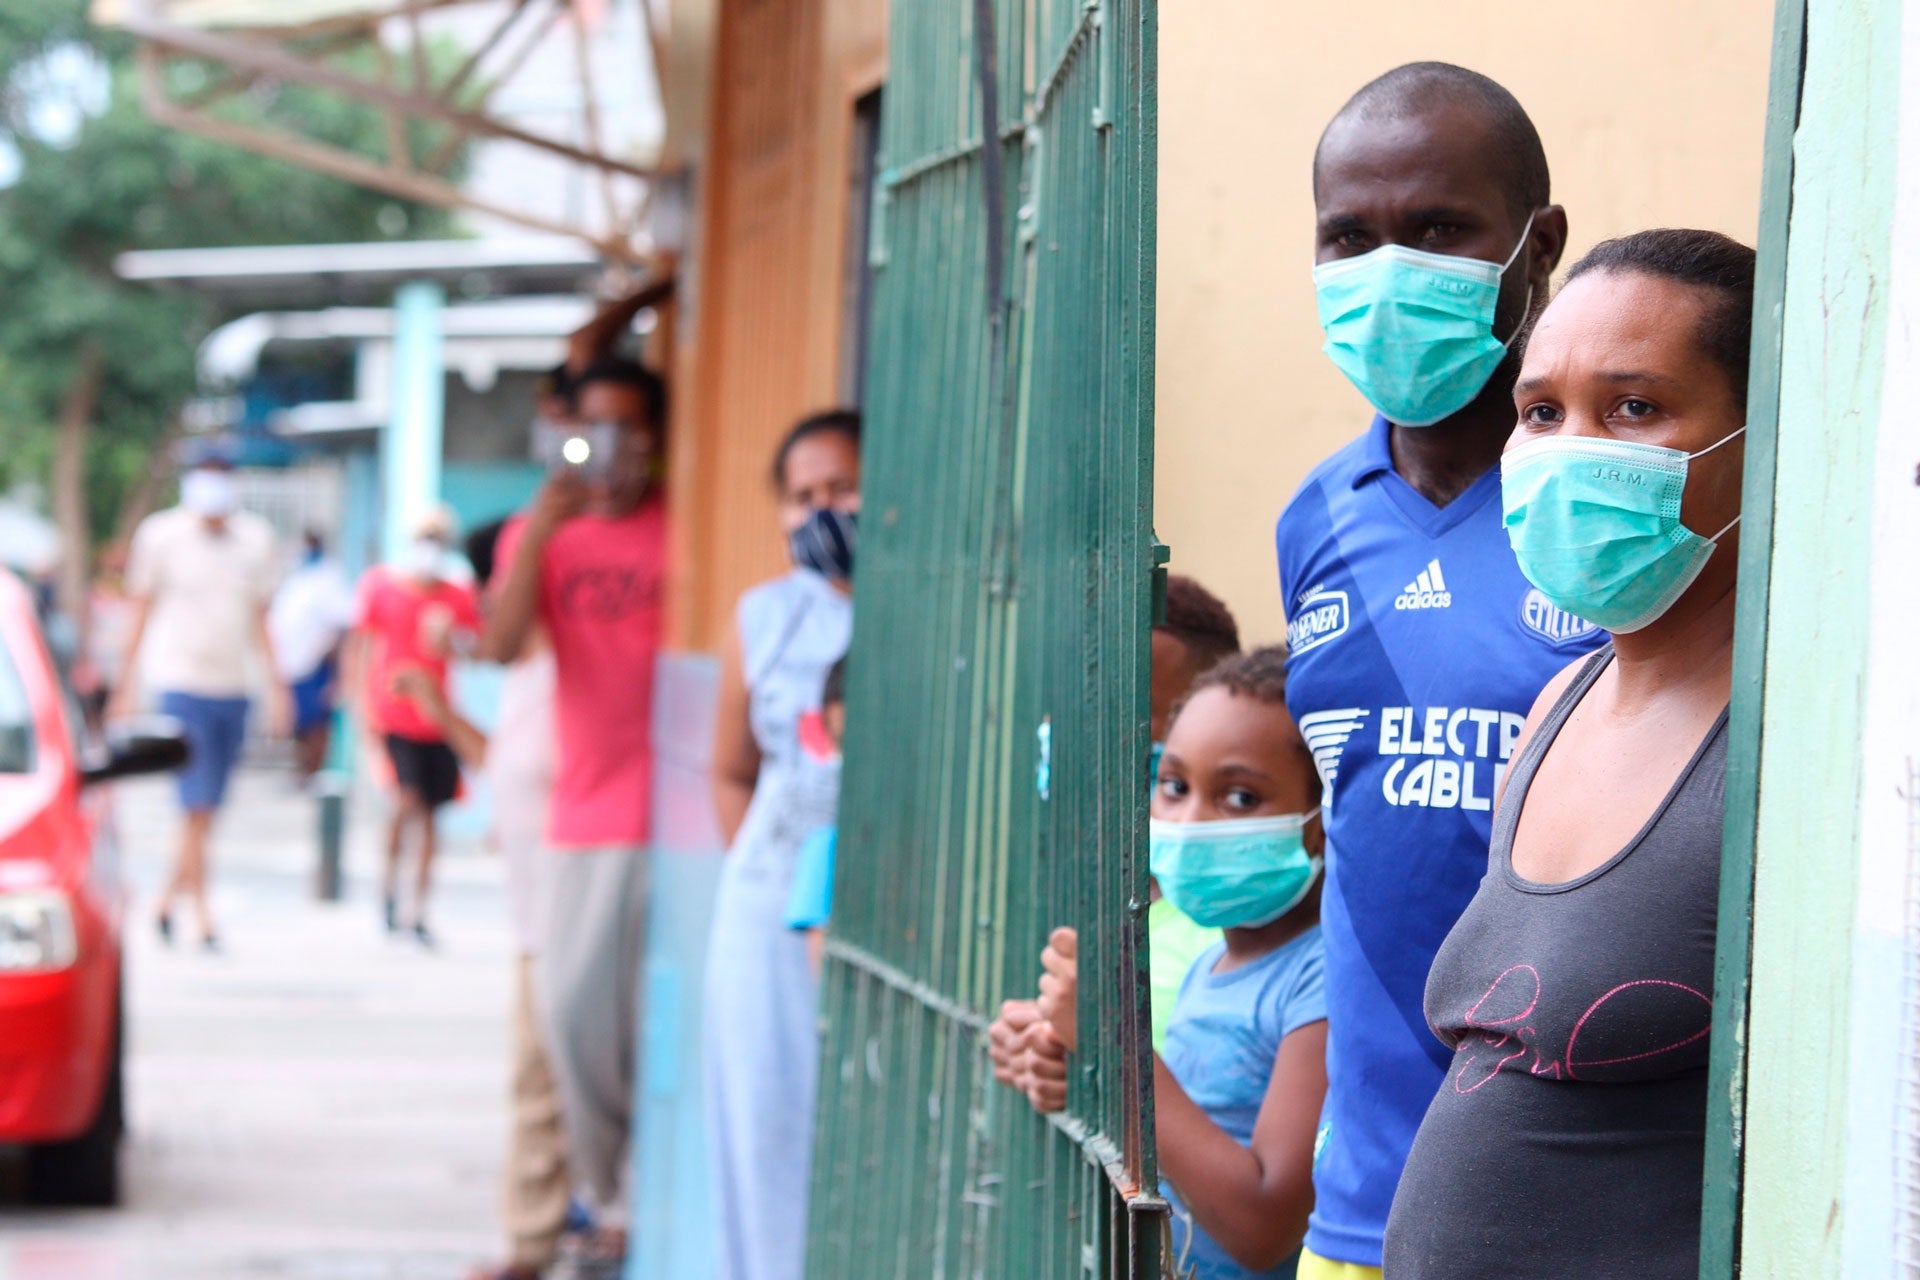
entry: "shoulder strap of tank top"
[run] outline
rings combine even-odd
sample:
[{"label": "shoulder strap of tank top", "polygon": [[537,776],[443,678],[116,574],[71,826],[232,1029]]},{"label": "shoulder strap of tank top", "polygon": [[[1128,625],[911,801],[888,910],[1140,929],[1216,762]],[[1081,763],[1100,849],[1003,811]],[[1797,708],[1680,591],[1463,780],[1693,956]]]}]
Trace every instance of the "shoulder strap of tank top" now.
[{"label": "shoulder strap of tank top", "polygon": [[1542,759],[1573,710],[1612,660],[1614,651],[1610,641],[1592,654],[1556,700],[1532,736],[1510,764],[1500,805],[1495,817],[1489,851],[1491,863],[1496,866],[1509,856],[1520,812],[1534,776]]}]

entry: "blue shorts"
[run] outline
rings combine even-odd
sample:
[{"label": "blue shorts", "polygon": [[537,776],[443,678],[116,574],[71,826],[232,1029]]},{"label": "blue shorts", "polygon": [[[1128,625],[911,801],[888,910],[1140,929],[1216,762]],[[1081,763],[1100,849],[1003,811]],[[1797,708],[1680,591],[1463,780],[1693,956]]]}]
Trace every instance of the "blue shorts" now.
[{"label": "blue shorts", "polygon": [[295,714],[294,729],[296,736],[301,736],[329,721],[334,711],[332,695],[336,668],[336,661],[330,657],[318,666],[313,673],[292,683],[290,688]]},{"label": "blue shorts", "polygon": [[190,812],[205,812],[218,809],[224,800],[227,784],[244,744],[249,703],[245,697],[217,698],[172,691],[161,693],[160,712],[183,723],[189,750],[189,759],[176,775],[181,806]]}]

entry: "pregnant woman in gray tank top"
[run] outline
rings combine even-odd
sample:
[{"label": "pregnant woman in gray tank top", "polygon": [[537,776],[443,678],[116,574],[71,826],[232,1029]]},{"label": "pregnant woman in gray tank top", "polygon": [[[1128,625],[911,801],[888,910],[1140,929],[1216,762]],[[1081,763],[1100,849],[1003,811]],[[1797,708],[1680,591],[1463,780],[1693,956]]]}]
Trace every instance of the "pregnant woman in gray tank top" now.
[{"label": "pregnant woman in gray tank top", "polygon": [[1420,1129],[1395,1198],[1384,1251],[1387,1280],[1508,1277],[1514,1280],[1690,1280],[1697,1272],[1733,628],[1737,536],[1754,253],[1714,232],[1658,230],[1603,243],[1578,264],[1531,334],[1515,395],[1519,423],[1502,459],[1505,520],[1521,568],[1547,604],[1600,624],[1614,643],[1556,677],[1535,706],[1498,805],[1486,878],[1438,954],[1426,985],[1425,1017],[1455,1057]]}]

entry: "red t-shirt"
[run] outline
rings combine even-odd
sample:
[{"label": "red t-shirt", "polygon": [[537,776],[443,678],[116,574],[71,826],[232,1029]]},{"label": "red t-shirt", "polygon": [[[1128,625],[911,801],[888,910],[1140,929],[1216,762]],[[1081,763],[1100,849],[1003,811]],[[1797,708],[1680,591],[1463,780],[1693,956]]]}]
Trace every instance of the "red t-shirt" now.
[{"label": "red t-shirt", "polygon": [[443,741],[444,733],[410,700],[392,692],[394,673],[403,666],[418,666],[445,692],[449,665],[448,649],[455,632],[477,633],[480,627],[476,593],[470,586],[441,581],[427,585],[385,566],[375,566],[361,578],[354,625],[367,638],[367,707],[376,732],[429,742]]},{"label": "red t-shirt", "polygon": [[[650,831],[652,770],[651,733],[654,669],[663,626],[668,523],[663,503],[651,500],[629,515],[614,517],[586,515],[562,523],[543,550],[537,599],[539,619],[549,635],[556,666],[556,776],[548,817],[548,841],[558,849],[644,844]],[[516,518],[503,532],[496,553],[500,582],[515,560],[525,522]]]}]

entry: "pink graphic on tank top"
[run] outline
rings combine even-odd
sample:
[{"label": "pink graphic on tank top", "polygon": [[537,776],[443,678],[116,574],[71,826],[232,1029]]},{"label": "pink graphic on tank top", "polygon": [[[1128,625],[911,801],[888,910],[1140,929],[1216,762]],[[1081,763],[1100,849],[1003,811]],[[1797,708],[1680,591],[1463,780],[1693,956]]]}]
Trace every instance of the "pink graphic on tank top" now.
[{"label": "pink graphic on tank top", "polygon": [[[1539,1031],[1532,1023],[1544,997],[1542,980],[1535,966],[1520,963],[1502,971],[1461,1017],[1467,1033],[1455,1043],[1458,1058],[1451,1085],[1458,1094],[1472,1094],[1507,1069],[1556,1080],[1588,1080],[1629,1064],[1645,1064],[1693,1045],[1711,1033],[1712,998],[1688,985],[1663,979],[1642,979],[1619,984],[1596,999],[1572,1022],[1564,1056],[1549,1057],[1542,1054]],[[1581,1050],[1583,1037],[1590,1047],[1585,1055]]]}]

